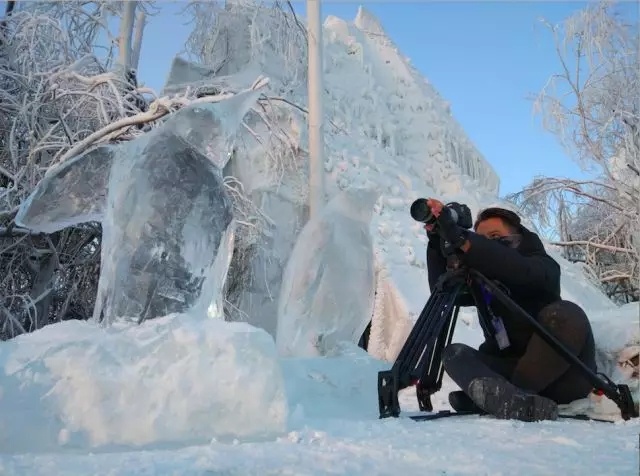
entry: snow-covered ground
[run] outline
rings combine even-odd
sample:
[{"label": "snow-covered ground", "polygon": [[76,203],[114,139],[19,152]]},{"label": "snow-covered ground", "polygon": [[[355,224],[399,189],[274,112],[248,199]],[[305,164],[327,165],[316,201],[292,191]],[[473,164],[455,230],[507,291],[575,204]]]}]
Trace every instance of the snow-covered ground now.
[{"label": "snow-covered ground", "polygon": [[[460,417],[424,422],[401,419],[377,419],[376,374],[389,365],[373,359],[357,348],[346,347],[340,355],[325,358],[277,360],[274,346],[267,334],[243,324],[226,324],[215,321],[186,321],[183,315],[181,321],[169,318],[146,322],[142,329],[113,329],[100,339],[87,323],[73,322],[51,327],[15,341],[16,351],[11,358],[5,345],[0,364],[22,382],[20,386],[3,377],[1,445],[4,455],[0,456],[0,475],[144,475],[149,474],[202,475],[431,474],[584,474],[596,469],[598,473],[616,475],[637,474],[639,422],[605,423],[570,421],[526,423],[478,417]],[[453,387],[446,379],[444,387],[433,399],[436,409],[447,408],[446,395]],[[418,410],[410,389],[400,396],[404,411]],[[24,359],[18,371],[18,355]]]},{"label": "snow-covered ground", "polygon": [[[273,337],[255,325],[208,320],[195,316],[170,316],[137,326],[121,324],[106,330],[87,322],[70,321],[0,344],[0,475],[115,475],[174,474],[178,475],[361,474],[581,474],[591,472],[619,475],[638,474],[638,421],[611,423],[568,421],[525,423],[464,416],[423,423],[405,419],[378,420],[377,371],[390,368],[391,363],[375,359],[358,348],[346,345],[334,356],[307,359],[278,357]],[[380,193],[371,227],[377,258],[396,305],[407,313],[385,322],[402,330],[404,322],[412,322],[428,298],[424,231],[408,215],[409,206],[415,198],[429,195],[468,203],[475,214],[481,207],[496,203],[497,179],[446,111],[446,104],[397,52],[375,20],[362,11],[354,24],[332,18],[327,21],[328,114],[353,134],[331,134],[326,165],[330,188],[337,189],[374,184]],[[579,267],[562,260],[556,250],[550,250],[563,267],[563,296],[583,305],[592,319],[601,351],[614,358],[624,346],[640,343],[637,303],[618,309],[584,278]],[[464,310],[453,339],[476,346],[481,338],[473,310]],[[455,388],[446,378],[442,390],[433,396],[436,409],[448,408],[447,393]],[[406,390],[401,399],[404,411],[418,409],[412,390]]]}]

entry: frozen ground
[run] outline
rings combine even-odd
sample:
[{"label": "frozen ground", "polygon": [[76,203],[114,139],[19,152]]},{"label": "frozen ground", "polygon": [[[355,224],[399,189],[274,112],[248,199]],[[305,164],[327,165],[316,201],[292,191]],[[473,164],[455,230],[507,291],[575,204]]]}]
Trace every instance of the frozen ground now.
[{"label": "frozen ground", "polygon": [[[601,474],[630,475],[638,472],[638,421],[613,423],[566,421],[531,423],[500,421],[482,417],[459,417],[427,422],[377,418],[376,372],[389,364],[373,359],[357,348],[346,346],[334,357],[299,359],[276,359],[274,342],[262,331],[243,324],[206,320],[189,320],[185,315],[145,322],[142,328],[117,328],[103,334],[86,323],[72,322],[53,326],[15,340],[12,348],[3,343],[0,365],[3,370],[0,424],[2,450],[0,470],[1,475],[135,475],[158,474],[192,475],[343,474],[473,474],[587,474],[595,469]],[[447,408],[447,393],[455,387],[445,378],[443,390],[433,396],[435,409]],[[401,393],[402,409],[408,413],[418,410],[412,390]],[[463,324],[454,338],[474,344],[479,336]]]},{"label": "frozen ground", "polygon": [[112,454],[19,456],[3,458],[0,467],[1,474],[50,475],[297,475],[339,474],[343,475],[448,474],[491,475],[590,474],[595,471],[603,475],[638,475],[638,424],[612,426],[575,422],[528,424],[462,418],[455,420],[415,423],[411,421],[341,421],[301,428],[270,442],[229,444],[214,443],[180,449]]}]

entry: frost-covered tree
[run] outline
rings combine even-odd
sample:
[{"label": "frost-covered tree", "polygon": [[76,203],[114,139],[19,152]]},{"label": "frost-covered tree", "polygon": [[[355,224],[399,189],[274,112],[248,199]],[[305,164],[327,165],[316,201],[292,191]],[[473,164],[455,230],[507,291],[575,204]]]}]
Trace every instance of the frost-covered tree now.
[{"label": "frost-covered tree", "polygon": [[584,262],[609,295],[617,301],[638,300],[638,267],[640,252],[640,66],[638,23],[620,13],[611,1],[591,5],[575,14],[559,25],[546,24],[554,39],[560,71],[551,77],[536,100],[537,110],[543,114],[545,127],[552,132],[575,160],[592,173],[592,179],[586,180],[552,177],[537,177],[522,191],[510,197],[545,228],[556,245],[564,246],[567,258]]},{"label": "frost-covered tree", "polygon": [[[85,318],[91,315],[99,272],[101,228],[94,223],[69,228],[50,235],[33,235],[16,227],[14,220],[18,208],[49,168],[100,141],[128,140],[133,131],[129,128],[117,127],[118,122],[132,118],[129,125],[144,124],[144,120],[134,118],[147,103],[129,70],[113,71],[118,46],[131,45],[120,41],[109,31],[109,21],[121,15],[123,5],[119,2],[74,1],[70,2],[15,2],[2,24],[0,42],[0,338],[7,338],[36,329],[55,321],[72,318]],[[121,30],[130,37],[133,26],[130,21]],[[145,9],[144,2],[133,2],[134,7]],[[136,10],[127,8],[131,15]]]}]

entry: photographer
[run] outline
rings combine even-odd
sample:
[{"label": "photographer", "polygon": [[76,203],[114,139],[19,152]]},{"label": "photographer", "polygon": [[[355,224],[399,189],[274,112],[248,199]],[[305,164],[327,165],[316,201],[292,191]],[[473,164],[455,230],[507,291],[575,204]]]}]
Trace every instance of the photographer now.
[{"label": "photographer", "polygon": [[[444,244],[454,250],[462,265],[472,268],[500,284],[517,304],[533,317],[590,368],[596,371],[594,338],[588,318],[578,305],[562,299],[560,293],[561,272],[558,263],[547,254],[539,237],[524,227],[516,213],[500,208],[490,208],[480,212],[471,232],[471,215],[467,206],[456,203],[445,205],[438,200],[428,199],[423,205],[426,213],[433,216],[425,226],[428,235],[427,260],[429,282],[432,292],[440,276],[446,272],[446,260],[443,254]],[[513,316],[488,293],[483,290],[490,333],[477,350],[460,343],[451,343],[443,352],[443,363],[445,370],[461,389],[449,395],[449,402],[456,411],[486,412],[502,419],[537,420],[557,418],[557,404],[563,404],[586,397],[592,390],[591,384],[561,356],[540,338],[529,323],[517,316]],[[470,306],[475,304],[469,295],[464,295],[460,306]]]}]

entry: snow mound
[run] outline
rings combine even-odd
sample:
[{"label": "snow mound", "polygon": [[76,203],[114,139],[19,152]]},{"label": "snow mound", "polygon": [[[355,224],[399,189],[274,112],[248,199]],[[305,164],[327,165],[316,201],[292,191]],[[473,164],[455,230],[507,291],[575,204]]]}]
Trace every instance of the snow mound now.
[{"label": "snow mound", "polygon": [[31,334],[21,336],[0,346],[0,409],[0,447],[5,452],[34,452],[122,447],[148,447],[162,445],[209,442],[213,438],[264,438],[284,431],[287,423],[287,402],[283,380],[272,338],[265,332],[245,324],[175,314],[130,327],[120,323],[106,329],[91,323],[72,321],[51,325]]},{"label": "snow mound", "polygon": [[373,358],[363,350],[352,344],[342,342],[331,354],[321,358],[289,358],[281,360],[290,410],[290,429],[300,428],[310,424],[324,425],[329,421],[377,420],[378,416],[377,372],[389,369],[389,364]]},{"label": "snow mound", "polygon": [[[345,346],[340,353],[330,357],[305,359],[289,359],[282,362],[292,414],[287,432],[269,441],[228,443],[220,441],[189,447],[101,454],[62,453],[6,455],[0,458],[0,474],[15,475],[165,475],[278,475],[315,476],[321,474],[341,475],[444,474],[466,475],[537,474],[587,474],[595,468],[606,468],[605,474],[620,475],[637,474],[638,420],[612,424],[565,420],[528,423],[473,416],[422,422],[393,418],[381,420],[377,418],[376,372],[382,365],[365,355],[363,351]],[[417,409],[414,395],[402,395],[403,408]],[[445,409],[446,393],[433,401],[436,409]]]},{"label": "snow mound", "polygon": [[614,353],[618,353],[628,346],[636,345],[640,345],[640,303],[636,302],[611,309],[607,309],[599,310],[591,314],[590,319],[593,327],[595,338],[600,348],[604,351]]},{"label": "snow mound", "polygon": [[599,370],[607,375],[616,383],[624,383],[629,385],[635,403],[640,402],[640,388],[638,358],[640,351],[640,302],[627,304],[610,310],[601,310],[590,315],[596,345]]}]

